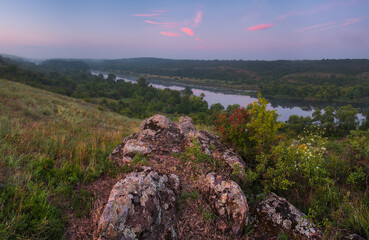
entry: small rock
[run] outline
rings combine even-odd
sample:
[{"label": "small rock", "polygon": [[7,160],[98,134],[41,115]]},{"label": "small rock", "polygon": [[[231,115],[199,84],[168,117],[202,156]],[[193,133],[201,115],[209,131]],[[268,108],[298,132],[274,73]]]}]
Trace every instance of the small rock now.
[{"label": "small rock", "polygon": [[[208,194],[210,195],[209,200],[211,205],[222,219],[230,224],[225,228],[232,231],[233,235],[237,236],[241,235],[244,229],[248,223],[248,212],[249,208],[247,200],[240,187],[233,181],[229,180],[227,181],[223,180],[221,176],[216,176],[215,173],[210,173],[206,175],[205,183],[207,187]],[[226,230],[222,230],[223,227],[221,223],[221,232]]]},{"label": "small rock", "polygon": [[127,157],[127,156],[132,158],[133,157],[138,153],[145,155],[146,155],[152,152],[152,148],[151,144],[134,139],[129,139],[125,144],[123,148],[123,155]]},{"label": "small rock", "polygon": [[193,126],[193,122],[192,118],[191,118],[187,116],[183,116],[179,118],[179,121],[177,125],[180,130],[182,134],[186,135],[190,132],[192,131],[196,131],[196,129],[194,125]]},{"label": "small rock", "polygon": [[316,226],[311,222],[307,218],[305,214],[300,211],[294,206],[285,199],[273,193],[269,193],[265,200],[259,203],[259,210],[262,218],[265,218],[266,221],[269,221],[285,230],[291,231],[304,237],[308,239],[322,239],[322,233],[321,229]]},{"label": "small rock", "polygon": [[164,129],[176,128],[176,127],[173,121],[166,117],[162,115],[158,114],[154,115],[154,116],[144,120],[141,124],[140,129],[141,132],[144,132],[146,130],[151,130],[145,132],[149,134],[147,135],[154,135],[158,133]]},{"label": "small rock", "polygon": [[366,240],[364,238],[357,234],[350,234],[349,236],[344,239],[353,240]]}]

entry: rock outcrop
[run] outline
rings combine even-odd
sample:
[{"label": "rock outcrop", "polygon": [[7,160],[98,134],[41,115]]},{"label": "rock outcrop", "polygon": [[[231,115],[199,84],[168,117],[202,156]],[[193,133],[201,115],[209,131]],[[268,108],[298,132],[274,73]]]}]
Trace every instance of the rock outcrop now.
[{"label": "rock outcrop", "polygon": [[[247,166],[237,152],[219,141],[219,137],[207,131],[198,131],[193,124],[192,119],[188,117],[179,117],[179,122],[175,122],[161,115],[156,115],[143,121],[138,132],[124,139],[122,143],[111,153],[110,158],[120,165],[129,165],[127,169],[136,171],[128,174],[114,186],[98,224],[97,238],[102,239],[227,239],[231,237],[235,239],[277,239],[281,233],[287,234],[292,239],[322,239],[322,230],[315,225],[300,211],[285,199],[273,193],[269,194],[264,201],[260,202],[249,209],[248,201],[241,188],[236,182],[245,183],[245,174]],[[132,160],[138,153],[146,160],[136,165]],[[252,236],[245,231],[250,221],[253,225]],[[344,232],[348,239],[361,239],[358,235],[349,235]],[[220,160],[224,164],[217,164]],[[199,161],[197,158],[206,160]]]},{"label": "rock outcrop", "polygon": [[248,223],[248,212],[249,208],[248,205],[247,200],[241,189],[234,181],[230,180],[223,180],[222,176],[217,175],[214,173],[209,173],[206,177],[205,182],[209,196],[209,201],[211,205],[223,220],[217,223],[221,231],[225,232],[226,230],[230,230],[234,236],[240,236]]},{"label": "rock outcrop", "polygon": [[322,239],[322,233],[321,229],[316,226],[310,221],[307,218],[305,214],[300,211],[294,206],[285,199],[280,197],[273,193],[269,193],[265,200],[260,203],[258,210],[263,220],[270,222],[275,225],[283,229],[294,233],[299,235],[303,238],[312,239]]},{"label": "rock outcrop", "polygon": [[98,228],[98,235],[100,240],[107,239],[177,239],[176,220],[176,211],[175,206],[180,185],[179,178],[175,175],[160,175],[156,172],[149,169],[143,172],[133,172],[129,174],[115,185],[112,190],[105,208],[100,218]]},{"label": "rock outcrop", "polygon": [[223,144],[219,141],[219,137],[207,131],[197,131],[190,117],[180,117],[179,122],[175,122],[162,115],[158,114],[150,118],[144,120],[141,124],[139,132],[128,137],[116,148],[110,156],[113,159],[123,164],[128,162],[138,153],[146,155],[152,152],[159,154],[169,154],[175,152],[182,152],[186,147],[191,146],[191,141],[194,139],[199,141],[202,151],[208,155],[223,161],[242,178],[244,177],[244,172],[246,165],[238,153],[233,149]]}]

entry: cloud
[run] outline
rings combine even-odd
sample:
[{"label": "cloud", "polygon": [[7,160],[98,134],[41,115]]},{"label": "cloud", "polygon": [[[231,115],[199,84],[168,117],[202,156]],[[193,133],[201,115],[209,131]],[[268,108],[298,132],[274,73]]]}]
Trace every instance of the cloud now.
[{"label": "cloud", "polygon": [[249,28],[246,29],[249,31],[254,31],[266,29],[270,28],[274,26],[274,24],[262,24],[254,26],[253,26]]},{"label": "cloud", "polygon": [[329,22],[327,23],[319,24],[306,27],[299,30],[298,31],[298,32],[302,32],[312,30],[325,30],[329,28],[333,27],[337,24],[334,22]]},{"label": "cloud", "polygon": [[362,17],[358,18],[353,18],[344,20],[344,24],[343,22],[342,26],[346,26],[349,25],[363,21],[366,17]]},{"label": "cloud", "polygon": [[197,27],[202,20],[203,11],[202,13],[202,11],[198,11],[196,14],[194,21],[194,22],[193,26],[196,27]]},{"label": "cloud", "polygon": [[133,16],[144,17],[152,17],[161,15],[161,13],[148,13],[146,14],[133,14]]},{"label": "cloud", "polygon": [[148,20],[143,21],[150,24],[162,25],[160,24],[164,24],[166,23],[161,23]]},{"label": "cloud", "polygon": [[178,24],[179,23],[171,22],[156,22],[148,20],[143,21],[149,24],[159,25],[170,28],[176,27]]},{"label": "cloud", "polygon": [[161,31],[160,34],[165,36],[172,37],[177,37],[181,36],[181,34],[172,32],[167,32]]},{"label": "cloud", "polygon": [[190,28],[182,28],[181,30],[185,33],[189,35],[190,36],[194,36],[194,31]]},{"label": "cloud", "polygon": [[203,42],[204,41],[198,38],[194,39],[199,42]]}]

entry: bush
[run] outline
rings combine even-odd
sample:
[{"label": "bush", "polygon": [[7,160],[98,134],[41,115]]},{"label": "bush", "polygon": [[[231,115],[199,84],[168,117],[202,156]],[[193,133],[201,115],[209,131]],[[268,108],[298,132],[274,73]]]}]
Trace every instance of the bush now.
[{"label": "bush", "polygon": [[256,101],[252,104],[248,105],[247,108],[236,108],[229,114],[223,114],[219,116],[215,123],[216,129],[219,133],[222,141],[235,145],[243,157],[252,162],[257,155],[269,153],[271,148],[276,140],[278,129],[282,126],[282,122],[277,122],[277,115],[274,110],[267,110],[268,102],[259,95],[258,101]]}]

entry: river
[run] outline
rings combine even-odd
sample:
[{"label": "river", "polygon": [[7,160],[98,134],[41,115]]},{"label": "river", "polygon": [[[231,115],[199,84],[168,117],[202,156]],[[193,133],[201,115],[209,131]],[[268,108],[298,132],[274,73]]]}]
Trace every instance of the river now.
[{"label": "river", "polygon": [[[194,95],[199,96],[203,93],[205,95],[204,100],[208,101],[209,107],[216,103],[221,103],[226,109],[228,105],[238,104],[244,107],[258,99],[254,97],[247,95],[247,92],[227,89],[219,89],[183,84],[175,82],[169,82],[166,80],[155,78],[148,78],[148,82],[155,88],[163,89],[168,88],[174,90],[183,90],[186,86],[190,86]],[[331,105],[336,109],[348,104],[320,102],[316,102],[300,100],[268,99],[270,103],[268,106],[270,110],[275,110],[279,116],[279,120],[284,122],[287,121],[290,115],[307,116],[311,116],[315,108],[322,109],[326,106]],[[118,80],[123,80],[129,82],[135,83],[138,76],[134,75],[116,75]],[[354,107],[358,108],[360,113],[369,107],[369,104],[353,104]],[[104,77],[107,77],[107,73],[96,71],[91,71],[92,74],[96,75],[103,73]],[[357,118],[361,121],[364,119],[363,115],[359,113]]]}]

